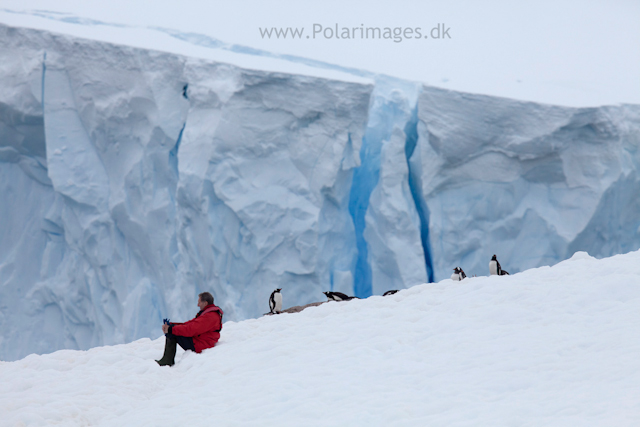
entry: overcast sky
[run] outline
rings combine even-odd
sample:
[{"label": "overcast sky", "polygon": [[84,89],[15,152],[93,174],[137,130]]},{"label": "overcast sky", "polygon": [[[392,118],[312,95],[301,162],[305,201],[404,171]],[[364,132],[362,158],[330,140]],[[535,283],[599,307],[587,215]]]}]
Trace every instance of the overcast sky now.
[{"label": "overcast sky", "polygon": [[[141,26],[159,26],[206,34],[221,40],[281,53],[287,53],[387,74],[448,88],[567,105],[596,105],[626,102],[640,104],[640,0],[586,1],[567,0],[509,1],[454,1],[440,2],[394,0],[383,5],[368,1],[242,1],[183,0],[179,2],[140,0],[113,0],[109,2],[21,0],[3,0],[0,8],[23,11],[37,9],[69,13],[110,22]],[[360,27],[420,28],[423,35],[439,24],[444,24],[450,38],[405,39],[400,42],[386,39],[361,39],[356,31],[356,39],[324,38],[324,32],[313,37],[314,24],[327,28]],[[294,40],[261,38],[259,28],[304,28],[303,38]]]}]

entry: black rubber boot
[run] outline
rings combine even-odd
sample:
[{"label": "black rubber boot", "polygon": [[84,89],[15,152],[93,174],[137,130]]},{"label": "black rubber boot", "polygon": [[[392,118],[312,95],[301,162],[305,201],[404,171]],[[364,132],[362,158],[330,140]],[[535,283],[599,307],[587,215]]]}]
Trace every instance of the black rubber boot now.
[{"label": "black rubber boot", "polygon": [[168,337],[166,337],[164,354],[161,359],[155,361],[161,366],[173,366],[175,362],[175,356],[176,352],[177,344],[176,340]]}]

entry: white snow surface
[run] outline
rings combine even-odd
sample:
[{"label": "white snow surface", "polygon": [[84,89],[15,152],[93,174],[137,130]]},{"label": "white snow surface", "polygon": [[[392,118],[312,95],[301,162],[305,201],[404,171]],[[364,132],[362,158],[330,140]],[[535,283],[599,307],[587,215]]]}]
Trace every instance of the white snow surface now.
[{"label": "white snow surface", "polygon": [[640,333],[640,251],[599,260],[580,252],[553,267],[541,267],[510,276],[479,277],[414,286],[388,297],[377,296],[346,302],[331,302],[296,313],[225,323],[219,345],[200,354],[179,350],[175,367],[160,367],[152,360],[161,356],[164,339],[142,339],[129,344],[94,348],[87,351],[63,350],[44,355],[32,355],[15,362],[0,362],[0,426],[34,425],[94,426],[180,426],[184,425],[265,426],[425,426],[533,425],[556,426],[634,426],[640,424]]}]

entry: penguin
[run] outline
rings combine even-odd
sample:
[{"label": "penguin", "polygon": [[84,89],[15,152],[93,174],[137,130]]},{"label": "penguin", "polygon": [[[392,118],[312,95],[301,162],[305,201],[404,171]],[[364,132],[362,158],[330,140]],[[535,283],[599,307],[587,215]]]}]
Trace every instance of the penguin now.
[{"label": "penguin", "polygon": [[275,314],[279,314],[282,310],[282,296],[281,292],[282,288],[278,288],[271,293],[269,300],[270,313]]},{"label": "penguin", "polygon": [[489,263],[490,275],[508,275],[510,274],[506,271],[502,270],[501,266],[497,259],[497,257],[494,253],[491,260]]},{"label": "penguin", "polygon": [[463,270],[459,267],[455,267],[454,270],[454,272],[451,277],[451,280],[458,281],[460,281],[467,277]]},{"label": "penguin", "polygon": [[489,263],[490,275],[500,275],[501,267],[498,261],[497,262],[497,257],[494,253],[491,260]]},{"label": "penguin", "polygon": [[323,292],[330,302],[331,301],[347,301],[355,298],[356,297],[351,297],[346,295],[346,294],[339,292]]},{"label": "penguin", "polygon": [[383,295],[384,296],[392,295],[398,292],[398,290],[388,290],[390,291],[386,291]]}]

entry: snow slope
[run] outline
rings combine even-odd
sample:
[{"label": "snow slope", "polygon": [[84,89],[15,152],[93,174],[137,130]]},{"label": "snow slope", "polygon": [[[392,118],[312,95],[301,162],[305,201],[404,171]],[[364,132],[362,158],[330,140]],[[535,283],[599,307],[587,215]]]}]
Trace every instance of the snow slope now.
[{"label": "snow slope", "polygon": [[175,367],[160,367],[152,360],[161,356],[164,341],[144,339],[128,344],[81,351],[62,350],[48,355],[32,355],[15,362],[0,362],[0,425],[178,426],[183,425],[267,426],[334,425],[367,426],[469,426],[473,425],[632,426],[640,424],[640,334],[636,333],[640,317],[640,251],[598,260],[582,252],[552,267],[542,267],[507,277],[481,277],[419,285],[387,297],[376,296],[344,303],[331,302],[296,313],[226,323],[218,346],[199,354],[179,351]]}]

